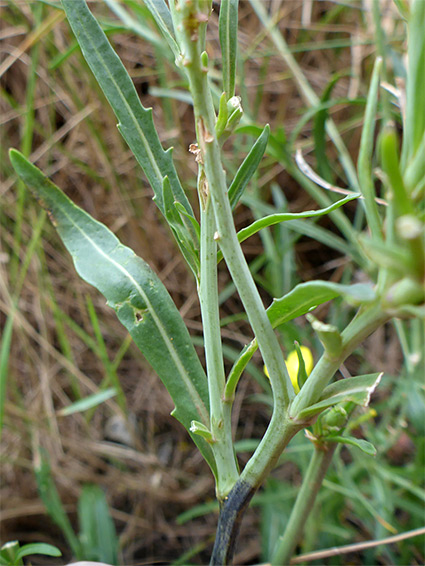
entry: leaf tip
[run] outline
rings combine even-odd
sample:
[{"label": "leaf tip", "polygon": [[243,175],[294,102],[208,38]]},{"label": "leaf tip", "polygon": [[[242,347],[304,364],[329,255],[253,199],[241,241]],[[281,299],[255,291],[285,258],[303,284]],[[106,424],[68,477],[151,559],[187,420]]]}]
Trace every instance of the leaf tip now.
[{"label": "leaf tip", "polygon": [[23,156],[21,152],[14,148],[9,148],[9,158],[12,165],[15,169],[15,171],[19,163],[17,162],[21,161]]}]

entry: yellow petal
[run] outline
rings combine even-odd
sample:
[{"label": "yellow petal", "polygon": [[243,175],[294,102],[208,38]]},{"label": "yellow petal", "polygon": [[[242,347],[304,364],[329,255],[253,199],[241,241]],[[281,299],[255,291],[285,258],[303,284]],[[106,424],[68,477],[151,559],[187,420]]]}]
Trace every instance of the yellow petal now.
[{"label": "yellow petal", "polygon": [[[289,354],[286,360],[286,363],[289,375],[296,394],[300,391],[297,378],[298,378],[299,363],[298,356],[296,350],[292,350]],[[305,346],[301,346],[300,348],[304,363],[307,375],[311,373],[313,366],[313,357],[311,351]]]},{"label": "yellow petal", "polygon": [[[300,391],[297,378],[298,378],[299,363],[298,356],[296,350],[292,350],[289,354],[287,359],[285,360],[289,375],[296,394]],[[314,363],[312,354],[309,348],[305,346],[301,346],[300,348],[304,363],[307,375],[311,373]],[[269,378],[269,374],[266,366],[264,364],[264,371],[265,375]]]}]

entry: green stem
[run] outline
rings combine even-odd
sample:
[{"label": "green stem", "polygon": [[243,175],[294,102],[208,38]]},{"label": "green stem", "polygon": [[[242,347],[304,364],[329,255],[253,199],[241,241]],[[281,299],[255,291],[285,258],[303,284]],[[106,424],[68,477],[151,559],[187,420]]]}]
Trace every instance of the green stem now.
[{"label": "green stem", "polygon": [[199,38],[205,34],[196,33],[193,28],[194,22],[202,21],[198,13],[199,6],[194,2],[185,1],[179,4],[179,13],[174,10],[174,16],[180,20],[175,24],[179,29],[182,54],[182,64],[188,75],[193,101],[198,141],[207,179],[206,190],[210,193],[214,209],[217,230],[215,238],[219,243],[232,278],[240,296],[269,372],[274,398],[275,410],[282,414],[286,411],[290,401],[295,395],[284,361],[283,354],[264,307],[238,240],[228,196],[225,175],[221,160],[221,152],[215,132],[215,113],[205,65],[205,54],[201,55],[202,44]]},{"label": "green stem", "polygon": [[[203,203],[202,190],[200,186],[201,214],[200,269],[200,281],[198,291],[200,300],[202,320],[204,332],[204,342],[208,380],[210,404],[210,428],[213,439],[211,446],[215,457],[217,468],[217,476],[216,491],[218,499],[222,500],[232,488],[239,476],[233,448],[231,425],[231,409],[226,411],[222,401],[225,385],[225,377],[220,329],[217,280],[217,247],[214,239],[215,225],[214,214],[209,198]],[[200,177],[200,182],[202,185],[203,172],[201,168]]]},{"label": "green stem", "polygon": [[272,566],[280,566],[283,564],[288,564],[296,547],[300,540],[305,526],[306,521],[313,507],[314,503],[335,451],[338,443],[331,443],[316,446],[306,474],[303,479],[302,485],[299,491],[287,525],[283,537],[280,538],[271,561]]}]

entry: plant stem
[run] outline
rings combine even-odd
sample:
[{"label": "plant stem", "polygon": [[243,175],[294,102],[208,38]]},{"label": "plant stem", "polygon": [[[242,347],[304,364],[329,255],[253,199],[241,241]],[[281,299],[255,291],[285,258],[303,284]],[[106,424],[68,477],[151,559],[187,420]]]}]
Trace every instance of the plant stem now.
[{"label": "plant stem", "polygon": [[307,471],[298,494],[287,525],[283,537],[280,538],[271,561],[272,566],[280,566],[283,564],[289,564],[290,559],[301,537],[308,517],[313,508],[314,502],[332,459],[338,443],[327,443],[319,446],[316,446]]},{"label": "plant stem", "polygon": [[[217,496],[220,501],[227,495],[237,480],[239,476],[233,448],[231,425],[231,412],[224,410],[223,398],[225,385],[225,378],[221,339],[218,300],[217,275],[217,246],[214,240],[215,225],[214,214],[209,197],[203,203],[202,185],[199,189],[201,205],[200,280],[198,291],[200,300],[202,320],[204,332],[204,343],[208,380],[210,407],[210,428],[213,438],[212,448],[217,465],[216,492]],[[201,167],[199,180],[201,186],[204,174]]]},{"label": "plant stem", "polygon": [[237,537],[244,514],[256,490],[249,484],[239,479],[224,503],[220,507],[220,512],[215,542],[210,562],[210,566],[227,566],[232,564],[233,555]]},{"label": "plant stem", "polygon": [[215,112],[207,75],[208,70],[201,61],[201,50],[203,46],[200,39],[205,34],[194,32],[193,22],[200,22],[197,3],[187,1],[179,3],[179,11],[174,11],[173,16],[179,19],[175,27],[179,29],[179,37],[182,54],[182,65],[188,75],[193,102],[198,141],[207,180],[206,190],[211,196],[214,209],[217,230],[215,238],[219,243],[232,278],[240,296],[269,372],[274,397],[275,409],[281,414],[286,411],[290,401],[295,395],[284,361],[283,354],[264,307],[238,240],[228,195],[226,181],[221,159],[221,152],[215,132]]}]

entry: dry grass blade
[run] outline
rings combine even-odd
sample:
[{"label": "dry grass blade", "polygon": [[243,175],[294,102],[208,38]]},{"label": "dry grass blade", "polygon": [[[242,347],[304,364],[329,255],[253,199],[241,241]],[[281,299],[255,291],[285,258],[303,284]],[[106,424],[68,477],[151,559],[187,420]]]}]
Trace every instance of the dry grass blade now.
[{"label": "dry grass blade", "polygon": [[[340,194],[346,195],[346,196],[359,194],[352,191],[331,184],[317,174],[309,165],[304,158],[303,154],[301,149],[297,149],[295,157],[296,162],[300,170],[310,179],[318,185],[327,190]],[[375,201],[379,204],[386,206],[389,204],[383,199],[379,198],[375,198]],[[359,199],[364,199],[364,196],[359,196]]]}]

